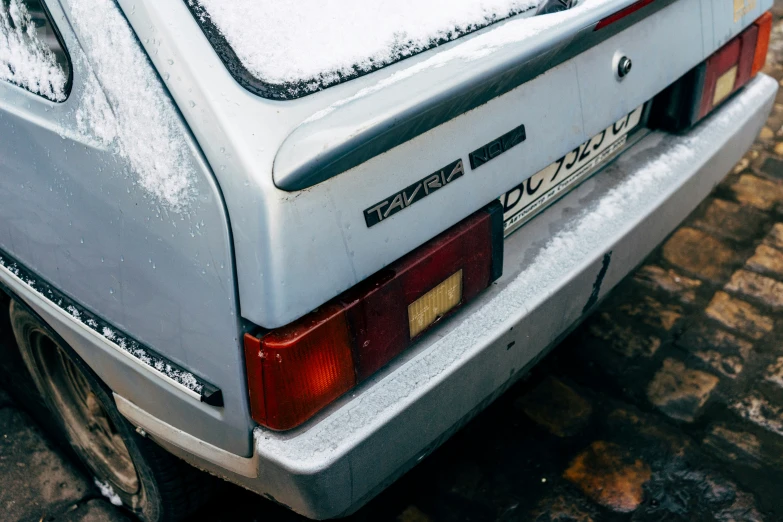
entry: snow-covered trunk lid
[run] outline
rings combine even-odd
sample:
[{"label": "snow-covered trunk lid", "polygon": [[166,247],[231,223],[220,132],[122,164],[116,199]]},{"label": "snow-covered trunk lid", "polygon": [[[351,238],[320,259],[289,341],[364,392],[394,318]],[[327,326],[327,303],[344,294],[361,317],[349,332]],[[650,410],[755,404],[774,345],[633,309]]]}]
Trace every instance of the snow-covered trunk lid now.
[{"label": "snow-covered trunk lid", "polygon": [[[189,6],[237,78],[259,94],[270,97],[286,99],[304,95],[377,69],[513,16],[530,16],[536,13],[540,0],[302,0],[287,2],[272,2],[265,0],[187,0]],[[569,0],[563,0],[562,5],[568,5]]]}]

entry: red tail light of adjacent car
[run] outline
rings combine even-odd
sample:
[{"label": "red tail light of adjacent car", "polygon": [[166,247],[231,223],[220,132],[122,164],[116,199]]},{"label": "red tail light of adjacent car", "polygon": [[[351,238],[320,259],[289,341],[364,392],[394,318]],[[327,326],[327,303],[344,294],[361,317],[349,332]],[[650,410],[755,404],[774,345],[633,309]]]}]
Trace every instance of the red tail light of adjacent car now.
[{"label": "red tail light of adjacent car", "polygon": [[476,213],[308,315],[287,326],[258,335],[245,334],[244,342],[252,418],[260,424],[275,430],[284,430],[298,426],[334,400],[376,372],[404,350],[419,336],[472,299],[501,275],[503,251],[502,205],[494,203],[485,209]]},{"label": "red tail light of adjacent car", "polygon": [[752,25],[667,89],[656,98],[651,115],[653,125],[666,130],[678,132],[686,130],[705,117],[737,91],[749,82],[764,66],[768,49],[772,24],[772,14],[767,12],[755,21]]}]

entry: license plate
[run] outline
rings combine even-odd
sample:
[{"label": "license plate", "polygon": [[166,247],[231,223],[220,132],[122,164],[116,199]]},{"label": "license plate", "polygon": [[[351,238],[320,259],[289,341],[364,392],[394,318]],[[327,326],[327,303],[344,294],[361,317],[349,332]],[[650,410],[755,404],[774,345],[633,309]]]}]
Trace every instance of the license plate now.
[{"label": "license plate", "polygon": [[629,114],[544,169],[540,171],[499,198],[504,207],[504,232],[506,236],[516,230],[540,211],[566,193],[580,181],[592,174],[614,156],[625,144],[629,133],[639,126],[644,106],[640,106]]}]

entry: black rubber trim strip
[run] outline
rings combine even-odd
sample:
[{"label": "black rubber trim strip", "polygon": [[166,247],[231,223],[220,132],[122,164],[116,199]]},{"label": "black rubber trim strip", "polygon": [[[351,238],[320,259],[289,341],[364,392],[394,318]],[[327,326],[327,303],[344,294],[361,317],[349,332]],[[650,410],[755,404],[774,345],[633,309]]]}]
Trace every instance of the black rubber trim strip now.
[{"label": "black rubber trim strip", "polygon": [[504,249],[504,231],[503,206],[498,199],[489,204],[484,210],[489,213],[491,226],[491,265],[489,282],[490,284],[500,278],[503,271]]},{"label": "black rubber trim strip", "polygon": [[55,34],[55,36],[65,56],[68,76],[64,90],[67,101],[72,91],[74,71],[73,73],[73,65],[70,53],[60,30],[55,21],[48,7],[46,0],[39,0],[43,8],[48,21]]},{"label": "black rubber trim strip", "polygon": [[[212,46],[230,73],[240,85],[254,94],[268,99],[289,100],[303,97],[340,83],[360,77],[421,53],[487,27],[493,24],[536,9],[536,7],[529,7],[520,10],[507,17],[497,19],[485,24],[476,25],[467,31],[455,31],[450,38],[442,38],[432,42],[429,46],[409,55],[401,55],[387,64],[381,65],[365,70],[355,68],[352,74],[346,75],[338,73],[336,80],[326,83],[322,80],[315,78],[305,81],[278,84],[266,82],[256,77],[243,65],[233,49],[224,36],[213,22],[205,8],[196,0],[183,0]],[[314,83],[318,84],[315,90],[309,86]]]},{"label": "black rubber trim strip", "polygon": [[[158,353],[90,311],[57,289],[28,269],[15,258],[0,250],[0,265],[8,270],[32,288],[40,295],[69,315],[113,343],[136,359],[139,363],[149,366],[153,371],[167,376],[200,396],[201,402],[213,406],[220,407],[224,405],[222,393],[220,389]],[[195,386],[187,384],[182,380],[166,374],[164,370],[169,371],[175,375],[182,374],[193,375],[196,382]],[[0,289],[16,300],[21,299],[0,280]],[[113,337],[108,337],[104,334],[105,328],[113,332]]]}]

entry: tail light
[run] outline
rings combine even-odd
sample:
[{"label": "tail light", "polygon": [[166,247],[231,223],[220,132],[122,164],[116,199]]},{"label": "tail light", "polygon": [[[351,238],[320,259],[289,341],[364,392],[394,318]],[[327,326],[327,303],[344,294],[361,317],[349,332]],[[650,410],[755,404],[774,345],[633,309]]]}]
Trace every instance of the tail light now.
[{"label": "tail light", "polygon": [[595,27],[594,32],[604,28],[629,16],[654,2],[654,0],[639,0],[633,4],[599,21]]},{"label": "tail light", "polygon": [[704,62],[692,70],[656,97],[651,114],[651,125],[668,131],[679,132],[689,128],[706,116],[748,82],[763,68],[768,50],[772,21],[772,14],[768,11],[758,19],[748,28],[721,48]]},{"label": "tail light", "polygon": [[502,274],[503,230],[502,205],[494,202],[318,309],[289,325],[258,335],[245,334],[244,344],[252,418],[258,423],[275,430],[283,430],[295,427],[384,366],[431,327],[472,299]]}]

